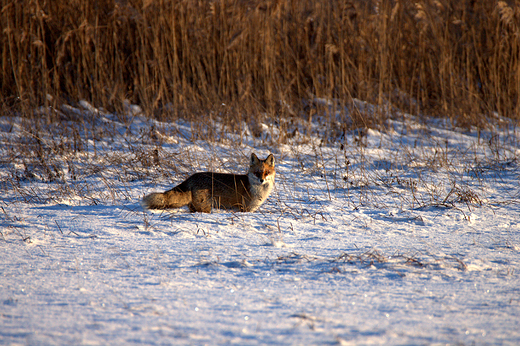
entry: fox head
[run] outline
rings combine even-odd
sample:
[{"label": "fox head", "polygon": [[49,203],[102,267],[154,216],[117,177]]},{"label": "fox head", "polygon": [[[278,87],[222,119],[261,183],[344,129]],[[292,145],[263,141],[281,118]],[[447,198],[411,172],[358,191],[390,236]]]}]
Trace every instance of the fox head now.
[{"label": "fox head", "polygon": [[259,160],[256,154],[252,153],[251,158],[250,168],[250,172],[256,177],[261,184],[263,184],[269,180],[274,182],[275,170],[275,160],[273,155],[271,154],[264,160]]}]

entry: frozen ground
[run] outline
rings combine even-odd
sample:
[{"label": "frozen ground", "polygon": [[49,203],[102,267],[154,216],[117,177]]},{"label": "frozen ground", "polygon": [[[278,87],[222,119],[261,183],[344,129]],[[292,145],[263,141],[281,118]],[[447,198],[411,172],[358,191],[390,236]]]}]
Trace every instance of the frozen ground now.
[{"label": "frozen ground", "polygon": [[[66,118],[58,128],[42,124],[37,131],[18,117],[0,117],[0,189],[0,345],[209,345],[226,344],[249,345],[490,345],[520,345],[520,187],[519,173],[520,135],[509,125],[489,132],[456,131],[436,120],[422,125],[409,115],[389,122],[385,131],[355,131],[337,135],[320,129],[318,118],[309,137],[302,128],[283,144],[269,145],[281,135],[275,125],[260,124],[260,137],[253,137],[245,124],[241,134],[218,134],[215,143],[197,139],[189,123],[164,124],[142,117],[134,106],[124,118],[96,111],[83,102],[83,109],[63,108]],[[187,209],[162,212],[143,211],[138,201],[148,192],[168,189],[196,170],[245,172],[251,150],[263,157],[273,151],[277,160],[277,184],[272,196],[256,213],[215,212],[211,214],[188,213]]]}]

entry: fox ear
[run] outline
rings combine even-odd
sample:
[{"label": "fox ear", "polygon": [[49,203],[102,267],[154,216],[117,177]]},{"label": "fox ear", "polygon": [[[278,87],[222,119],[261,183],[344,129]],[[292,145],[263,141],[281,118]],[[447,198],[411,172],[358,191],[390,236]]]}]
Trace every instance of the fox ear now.
[{"label": "fox ear", "polygon": [[265,160],[266,163],[270,166],[274,167],[275,163],[275,159],[273,155],[271,153]]},{"label": "fox ear", "polygon": [[258,156],[257,158],[256,154],[252,153],[251,158],[251,165],[254,165],[258,163],[259,161]]}]

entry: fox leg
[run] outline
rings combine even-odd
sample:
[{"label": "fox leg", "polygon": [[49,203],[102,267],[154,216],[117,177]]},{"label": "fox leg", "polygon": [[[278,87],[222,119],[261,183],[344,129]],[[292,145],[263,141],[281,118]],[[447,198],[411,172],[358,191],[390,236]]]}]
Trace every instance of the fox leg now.
[{"label": "fox leg", "polygon": [[207,191],[203,190],[195,190],[193,191],[192,192],[192,197],[191,202],[188,206],[191,212],[201,212],[210,213],[212,207],[211,202],[211,198],[209,198],[208,193]]}]

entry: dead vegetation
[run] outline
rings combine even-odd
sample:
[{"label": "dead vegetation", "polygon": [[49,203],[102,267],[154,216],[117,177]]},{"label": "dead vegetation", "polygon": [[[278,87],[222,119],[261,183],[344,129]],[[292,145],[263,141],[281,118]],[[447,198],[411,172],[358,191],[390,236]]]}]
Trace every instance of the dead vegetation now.
[{"label": "dead vegetation", "polygon": [[[2,126],[1,166],[5,169],[0,181],[2,191],[14,190],[23,202],[84,198],[94,204],[132,198],[128,185],[135,181],[151,180],[160,184],[184,177],[195,169],[234,171],[244,163],[239,148],[253,136],[255,146],[294,144],[292,153],[301,172],[325,183],[325,201],[339,195],[353,208],[366,204],[386,208],[381,190],[396,197],[402,205],[414,208],[436,205],[477,207],[485,204],[482,183],[496,165],[511,163],[511,170],[517,171],[517,153],[508,153],[506,140],[485,129],[499,120],[514,128],[519,115],[520,84],[519,5],[503,1],[474,2],[468,1],[285,1],[100,1],[95,3],[71,0],[66,2],[48,1],[2,1],[0,21],[2,27],[0,65],[0,114],[12,116]],[[478,129],[478,143],[488,147],[492,157],[466,160],[470,152],[458,152],[441,141],[431,150],[421,150],[420,141],[434,129],[426,123],[426,115],[448,118],[444,124]],[[402,146],[390,157],[379,160],[366,156],[367,134],[372,127],[385,134],[395,133],[392,117],[404,122],[398,133],[415,133],[416,146]],[[297,219],[310,217],[315,223],[331,219],[326,212],[286,208]],[[192,151],[211,149],[212,143],[234,148],[223,161],[219,155],[198,155]],[[310,145],[313,155],[298,153],[298,144]],[[431,172],[445,173],[445,183],[438,185]],[[322,145],[338,142],[341,150],[323,150]],[[180,143],[200,141],[205,143],[191,148]],[[53,188],[39,190],[38,183],[52,183]],[[97,186],[86,183],[93,176],[99,181]],[[294,200],[310,198],[307,190]],[[179,123],[188,125],[189,131],[178,130]],[[132,127],[133,121],[150,122]],[[413,122],[403,112],[415,115]]]},{"label": "dead vegetation", "polygon": [[[520,7],[513,1],[428,0],[412,1],[382,0],[316,1],[264,0],[174,1],[106,0],[93,2],[74,0],[66,1],[2,1],[0,16],[2,32],[0,39],[0,88],[2,113],[18,111],[31,116],[35,108],[44,105],[59,109],[62,104],[72,104],[84,99],[111,112],[123,111],[125,99],[143,107],[146,114],[166,121],[179,117],[196,120],[218,115],[231,131],[236,131],[242,120],[253,121],[264,116],[283,126],[289,118],[311,119],[315,114],[333,114],[329,108],[350,106],[354,100],[362,100],[378,106],[379,112],[351,111],[349,128],[372,127],[381,125],[395,107],[412,114],[424,114],[447,117],[457,126],[485,126],[496,114],[518,120],[520,107]],[[316,98],[338,101],[332,106],[316,103]],[[60,120],[60,113],[43,114],[50,121]]]}]

